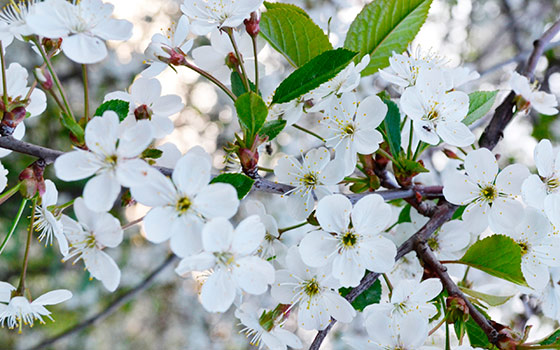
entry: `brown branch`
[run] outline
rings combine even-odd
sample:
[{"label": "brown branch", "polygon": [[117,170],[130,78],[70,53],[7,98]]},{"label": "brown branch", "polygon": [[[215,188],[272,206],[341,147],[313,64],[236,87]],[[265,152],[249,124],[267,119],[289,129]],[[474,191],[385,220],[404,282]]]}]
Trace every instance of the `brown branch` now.
[{"label": "brown branch", "polygon": [[165,261],[149,274],[146,278],[133,288],[120,296],[107,306],[104,310],[74,326],[54,337],[45,340],[33,347],[29,348],[29,350],[39,350],[51,345],[66,337],[79,332],[88,327],[102,321],[116,311],[123,305],[140,293],[147,289],[152,283],[157,276],[178,259],[179,258],[172,254],[167,257]]},{"label": "brown branch", "polygon": [[549,43],[560,31],[560,20],[557,20],[541,37],[533,42],[534,49],[528,60],[527,65],[523,74],[531,80],[533,80],[535,70],[539,59],[544,52],[546,47]]},{"label": "brown branch", "polygon": [[33,156],[45,160],[46,163],[49,164],[53,163],[56,158],[63,154],[63,152],[55,150],[32,144],[22,141],[16,139],[11,136],[2,136],[0,139],[0,148],[8,149],[16,152],[25,154]]}]

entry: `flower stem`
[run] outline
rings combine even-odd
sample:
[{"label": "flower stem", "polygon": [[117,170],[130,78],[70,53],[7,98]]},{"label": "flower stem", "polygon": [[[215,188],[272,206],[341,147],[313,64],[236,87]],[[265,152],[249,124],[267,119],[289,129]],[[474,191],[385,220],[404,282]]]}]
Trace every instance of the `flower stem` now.
[{"label": "flower stem", "polygon": [[33,41],[37,47],[43,59],[46,64],[49,71],[59,91],[65,106],[66,112],[74,121],[75,119],[74,115],[71,109],[67,98],[61,83],[53,67],[51,62],[44,49],[37,39],[34,39]]},{"label": "flower stem", "polygon": [[88,80],[88,76],[87,65],[83,64],[82,65],[82,74],[84,90],[84,117],[86,121],[89,121],[89,93]]},{"label": "flower stem", "polygon": [[122,226],[122,230],[125,230],[129,228],[134,226],[134,225],[138,224],[144,220],[142,219],[146,218],[143,216],[135,220],[131,221],[128,223]]},{"label": "flower stem", "polygon": [[272,169],[260,166],[258,166],[258,170],[267,172],[272,173],[275,171]]},{"label": "flower stem", "polygon": [[259,91],[259,77],[258,60],[257,56],[258,52],[257,41],[257,36],[252,36],[253,48],[254,56],[255,76],[255,89],[258,95]]},{"label": "flower stem", "polygon": [[29,222],[27,239],[22,270],[20,279],[20,283],[17,291],[18,291],[20,295],[25,295],[25,282],[29,256],[29,252],[32,234],[34,230],[35,213],[35,209],[37,202],[37,195],[32,200],[31,213],[30,222]]},{"label": "flower stem", "polygon": [[393,286],[388,277],[387,274],[383,273],[382,275],[386,283],[389,290],[389,297],[391,297],[393,289]]},{"label": "flower stem", "polygon": [[18,184],[11,188],[7,191],[0,195],[0,205],[1,205],[14,195],[19,189],[21,185],[21,182],[18,182]]},{"label": "flower stem", "polygon": [[243,59],[241,54],[239,50],[233,34],[233,28],[225,28],[225,32],[227,33],[229,37],[233,47],[240,66],[243,74],[242,75],[244,85],[246,89],[246,91],[250,92],[251,91],[250,86],[248,80],[248,76],[245,68]]},{"label": "flower stem", "polygon": [[311,131],[296,124],[293,124],[292,126],[299,130],[304,132],[317,138],[323,142],[326,142],[326,140],[319,135]]},{"label": "flower stem", "polygon": [[12,225],[8,234],[0,246],[0,255],[1,255],[3,251],[9,240],[15,231],[15,230],[25,208],[26,202],[27,204],[27,199],[23,198],[18,211],[16,215],[16,217],[12,224]]},{"label": "flower stem", "polygon": [[236,95],[222,83],[219,80],[209,73],[197,67],[190,63],[185,61],[184,66],[191,69],[212,82],[217,86],[223,91],[234,101],[237,99]]},{"label": "flower stem", "polygon": [[443,325],[446,320],[446,317],[443,317],[439,323],[429,331],[428,336],[430,336],[434,333]]},{"label": "flower stem", "polygon": [[2,72],[2,83],[3,93],[2,100],[4,104],[4,108],[8,108],[8,93],[7,89],[6,70],[6,66],[5,62],[4,51],[2,43],[0,41],[0,60]]},{"label": "flower stem", "polygon": [[[291,226],[284,228],[278,229],[279,235],[281,235],[286,232],[291,230],[296,229],[303,226],[307,224],[309,222],[302,222],[302,223]],[[280,236],[279,237],[280,239]]]},{"label": "flower stem", "polygon": [[397,164],[397,162],[392,155],[391,155],[387,152],[381,148],[379,148],[376,152],[380,153],[380,154],[389,159],[394,163]]}]

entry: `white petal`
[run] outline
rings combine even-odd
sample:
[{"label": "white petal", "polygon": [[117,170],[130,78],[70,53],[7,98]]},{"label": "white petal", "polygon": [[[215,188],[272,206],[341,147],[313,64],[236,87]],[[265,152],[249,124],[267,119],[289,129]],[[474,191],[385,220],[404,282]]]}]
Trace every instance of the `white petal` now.
[{"label": "white petal", "polygon": [[147,206],[153,207],[162,206],[170,204],[175,204],[177,196],[177,192],[170,179],[165,176],[158,171],[152,168],[147,168],[149,169],[145,184],[131,187],[131,196],[137,201]]},{"label": "white petal", "polygon": [[464,162],[465,169],[469,177],[470,177],[479,184],[485,184],[493,182],[498,172],[498,165],[495,157],[492,152],[485,148],[483,148],[469,152],[465,159],[465,164]]},{"label": "white petal", "polygon": [[272,265],[258,257],[254,256],[249,256],[235,261],[237,267],[233,269],[233,276],[240,287],[249,294],[258,295],[265,293],[268,289],[268,285],[274,283],[274,269]]},{"label": "white petal", "polygon": [[185,195],[192,195],[199,192],[199,190],[209,183],[210,179],[211,162],[208,155],[199,147],[195,147],[182,157],[177,163],[174,171],[172,177],[175,184]]},{"label": "white petal", "polygon": [[454,146],[461,147],[465,147],[473,144],[475,140],[475,136],[466,125],[459,121],[454,122],[452,121],[448,121],[450,122],[440,123],[437,128],[437,132],[444,142]]},{"label": "white petal", "polygon": [[365,266],[361,265],[356,256],[356,252],[353,250],[346,250],[334,256],[332,266],[332,275],[339,280],[341,285],[345,287],[356,287],[364,275],[365,271]]},{"label": "white petal", "polygon": [[67,57],[75,62],[82,64],[93,64],[102,61],[107,55],[107,49],[104,42],[101,39],[84,34],[79,33],[65,38],[62,43],[61,48],[64,53]]},{"label": "white petal", "polygon": [[188,272],[193,271],[204,271],[209,269],[215,266],[216,259],[212,253],[204,252],[199,254],[191,256],[186,257],[181,260],[178,266],[175,270],[176,273],[184,277]]},{"label": "white petal", "polygon": [[478,186],[471,181],[470,177],[454,171],[449,173],[444,177],[443,182],[444,186],[443,193],[447,201],[457,205],[465,205],[471,202],[479,196],[480,190]]},{"label": "white petal", "polygon": [[312,267],[318,267],[326,265],[330,261],[329,258],[336,253],[337,245],[338,244],[336,239],[326,232],[322,231],[311,231],[300,241],[299,250],[304,263]]},{"label": "white petal", "polygon": [[548,177],[552,175],[554,171],[554,161],[553,148],[551,142],[546,139],[542,139],[537,145],[534,150],[534,157],[535,163],[537,167],[539,175],[544,177]]},{"label": "white petal", "polygon": [[538,209],[544,210],[544,202],[547,195],[546,185],[542,181],[538,175],[532,174],[523,182],[522,186],[522,190],[523,200],[529,205]]},{"label": "white petal", "polygon": [[259,216],[255,215],[248,217],[239,223],[233,234],[233,240],[231,246],[231,251],[240,255],[250,255],[257,249],[265,237],[266,229]]},{"label": "white petal", "polygon": [[57,158],[54,164],[57,177],[64,181],[74,181],[86,178],[92,176],[96,171],[100,169],[101,164],[96,156],[90,152],[80,150],[76,150],[62,155]]},{"label": "white petal", "polygon": [[384,230],[389,224],[392,218],[390,205],[385,203],[382,197],[376,194],[372,194],[364,197],[357,202],[352,210],[351,215],[353,225],[356,231],[362,234],[376,234]]},{"label": "white petal", "polygon": [[68,290],[62,289],[51,291],[42,295],[38,298],[33,301],[31,305],[54,305],[68,300],[72,297],[72,293]]},{"label": "white petal", "polygon": [[120,135],[118,148],[117,149],[117,153],[120,157],[131,158],[139,156],[149,145],[152,141],[153,136],[151,127],[148,121],[140,121],[133,126],[125,129],[125,131]]},{"label": "white petal", "polygon": [[145,217],[143,221],[146,234],[146,239],[154,243],[160,243],[169,239],[173,233],[170,227],[173,227],[175,221],[179,220],[177,211],[172,207],[157,207],[151,209]]},{"label": "white petal", "polygon": [[237,291],[237,286],[230,273],[226,270],[220,268],[214,271],[208,278],[202,287],[200,298],[203,306],[208,312],[223,312],[227,311],[233,302]]},{"label": "white petal", "polygon": [[85,141],[87,146],[90,151],[97,154],[101,157],[107,157],[115,154],[116,144],[118,137],[118,128],[119,122],[118,115],[112,111],[106,111],[103,116],[94,118],[88,123],[85,129]]},{"label": "white petal", "polygon": [[348,229],[348,226],[350,222],[350,213],[352,209],[352,205],[348,199],[344,196],[339,194],[324,197],[318,204],[316,214],[318,220],[321,226],[325,231],[341,233]]},{"label": "white petal", "polygon": [[114,217],[108,213],[101,213],[96,215],[95,220],[92,227],[90,227],[94,234],[97,241],[103,245],[112,248],[118,246],[122,242],[123,238],[123,231],[120,224],[119,220]]},{"label": "white petal", "polygon": [[219,217],[211,220],[204,226],[202,233],[202,241],[205,250],[211,252],[225,252],[229,251],[233,240],[234,230],[231,224],[227,219]]},{"label": "white petal", "polygon": [[103,172],[90,179],[85,186],[83,195],[86,206],[90,209],[97,212],[102,212],[109,211],[113,206],[120,192],[121,187],[115,176],[108,172]]},{"label": "white petal", "polygon": [[88,253],[83,256],[86,267],[93,277],[101,281],[106,289],[111,292],[116,290],[120,282],[121,273],[119,268],[113,259],[103,251],[97,249],[93,249]]},{"label": "white petal", "polygon": [[520,202],[509,198],[502,198],[500,197],[494,201],[489,211],[489,223],[492,230],[497,233],[506,233],[514,229],[518,222],[518,220],[524,216],[524,208]]},{"label": "white petal", "polygon": [[512,164],[503,169],[498,175],[496,179],[496,185],[500,191],[506,193],[516,195],[521,193],[521,188],[523,181],[530,175],[529,171],[525,165],[519,164]]},{"label": "white petal", "polygon": [[348,301],[336,293],[332,292],[325,292],[324,295],[325,303],[329,314],[338,321],[344,323],[348,323],[352,321],[356,314],[356,311]]},{"label": "white petal", "polygon": [[193,200],[193,209],[195,210],[207,218],[213,218],[218,217],[231,218],[237,211],[239,205],[239,201],[236,190],[232,185],[224,183],[213,183],[197,190],[200,191]]}]

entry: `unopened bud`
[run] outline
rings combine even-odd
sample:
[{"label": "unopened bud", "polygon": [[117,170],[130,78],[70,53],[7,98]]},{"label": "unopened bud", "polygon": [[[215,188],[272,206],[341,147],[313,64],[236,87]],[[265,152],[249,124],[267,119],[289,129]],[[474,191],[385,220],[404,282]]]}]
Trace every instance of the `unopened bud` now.
[{"label": "unopened bud", "polygon": [[245,27],[247,32],[250,36],[255,37],[259,34],[260,30],[259,22],[260,22],[258,17],[257,12],[252,12],[250,16],[250,18],[244,20]]},{"label": "unopened bud", "polygon": [[451,159],[455,159],[460,160],[460,159],[456,153],[451,150],[446,148],[447,149],[443,149],[443,153],[449,158]]},{"label": "unopened bud", "polygon": [[466,322],[469,317],[469,309],[465,301],[461,298],[457,296],[451,296],[446,299],[447,315],[447,323]]},{"label": "unopened bud", "polygon": [[145,104],[138,106],[134,111],[134,114],[137,121],[142,120],[151,120],[151,118],[153,113],[151,109]]},{"label": "unopened bud", "polygon": [[46,90],[50,90],[53,86],[53,80],[49,72],[43,67],[36,67],[34,71],[34,76],[35,74],[36,79],[41,85],[42,88]]},{"label": "unopened bud", "polygon": [[163,60],[170,64],[176,66],[180,66],[186,64],[186,59],[184,54],[180,52],[176,51],[176,49],[163,49],[169,54],[170,58]]},{"label": "unopened bud", "polygon": [[12,111],[4,112],[2,119],[0,123],[0,136],[9,136],[13,134],[16,128],[25,118],[27,112],[24,107],[15,107]]},{"label": "unopened bud", "polygon": [[42,40],[42,44],[48,56],[51,56],[55,54],[60,49],[62,42],[63,38],[43,38]]},{"label": "unopened bud", "polygon": [[251,174],[256,172],[256,170],[259,158],[259,155],[257,151],[250,151],[252,150],[245,148],[243,148],[239,150],[239,156],[240,162],[245,173],[247,174]]},{"label": "unopened bud", "polygon": [[21,172],[19,176],[19,180],[21,181],[20,192],[24,197],[29,199],[34,197],[38,192],[40,196],[43,196],[46,190],[45,182],[43,177],[44,169],[46,165],[45,160],[39,159],[26,168]]},{"label": "unopened bud", "polygon": [[236,55],[232,52],[231,52],[226,56],[225,60],[225,64],[231,69],[236,71],[239,66],[239,61]]}]

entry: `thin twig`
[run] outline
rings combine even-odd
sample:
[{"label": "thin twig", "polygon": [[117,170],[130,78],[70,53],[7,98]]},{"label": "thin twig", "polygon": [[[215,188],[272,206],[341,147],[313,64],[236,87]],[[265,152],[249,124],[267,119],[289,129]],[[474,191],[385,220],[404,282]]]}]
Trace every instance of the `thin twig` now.
[{"label": "thin twig", "polygon": [[55,343],[64,338],[81,331],[86,328],[105,319],[134,297],[148,288],[156,277],[170,265],[176,261],[178,257],[172,254],[165,259],[166,260],[153,271],[142,281],[136,286],[116,299],[103,310],[95,315],[76,325],[56,336],[45,340],[39,344],[29,349],[30,350],[35,350],[42,349]]},{"label": "thin twig", "polygon": [[548,44],[560,31],[560,20],[557,20],[539,39],[535,40],[533,44],[534,48],[532,53],[530,56],[524,72],[524,75],[531,80],[533,80],[535,70],[539,59],[543,54],[545,49]]}]

